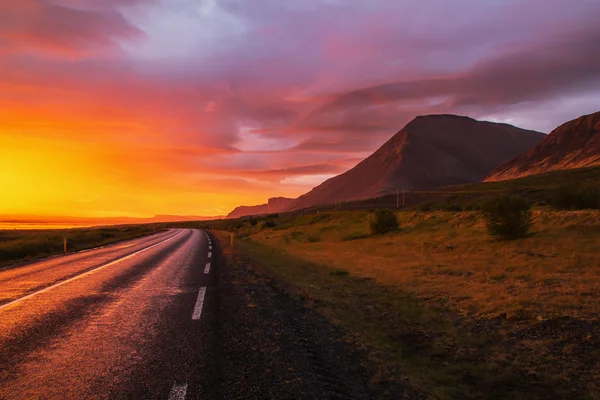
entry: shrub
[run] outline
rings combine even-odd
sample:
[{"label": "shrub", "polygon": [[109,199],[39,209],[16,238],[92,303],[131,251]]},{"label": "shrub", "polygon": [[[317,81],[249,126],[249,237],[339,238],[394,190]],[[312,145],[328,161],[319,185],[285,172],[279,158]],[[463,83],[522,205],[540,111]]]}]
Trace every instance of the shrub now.
[{"label": "shrub", "polygon": [[519,239],[527,236],[532,225],[532,219],[531,204],[524,199],[519,197],[509,196],[502,196],[487,202],[481,207],[486,221],[487,230],[490,235],[509,240]]},{"label": "shrub", "polygon": [[341,238],[342,241],[348,241],[362,239],[367,238],[370,236],[368,234],[360,232],[355,232],[346,235]]},{"label": "shrub", "polygon": [[459,212],[463,211],[463,209],[461,205],[456,203],[452,203],[454,204],[449,204],[444,206],[443,209],[444,211],[455,212]]},{"label": "shrub", "polygon": [[372,233],[377,234],[384,234],[399,228],[398,220],[396,214],[390,210],[386,209],[377,209],[374,214],[374,218],[370,222],[370,226]]},{"label": "shrub", "polygon": [[265,221],[262,224],[262,228],[272,228],[276,227],[276,223],[270,219]]},{"label": "shrub", "polygon": [[552,207],[561,210],[571,210],[594,209],[600,209],[600,191],[596,189],[573,186],[563,186],[550,193],[548,201]]},{"label": "shrub", "polygon": [[307,241],[310,243],[314,243],[319,242],[321,241],[321,237],[317,235],[310,235],[307,237]]},{"label": "shrub", "polygon": [[348,276],[349,274],[350,273],[346,270],[341,269],[337,269],[330,272],[330,275],[337,276]]},{"label": "shrub", "polygon": [[419,210],[423,212],[429,212],[433,210],[433,205],[429,203],[425,204],[424,204],[419,207]]},{"label": "shrub", "polygon": [[257,220],[252,217],[250,217],[249,221],[251,222],[249,223],[253,226],[256,226],[258,222]]}]

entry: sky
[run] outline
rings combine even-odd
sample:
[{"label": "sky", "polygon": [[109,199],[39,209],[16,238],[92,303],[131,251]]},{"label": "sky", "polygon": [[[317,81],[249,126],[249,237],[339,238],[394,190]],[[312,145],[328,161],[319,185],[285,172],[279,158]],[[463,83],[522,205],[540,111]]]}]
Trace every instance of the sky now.
[{"label": "sky", "polygon": [[161,214],[214,216],[226,214],[239,204],[259,204],[274,196],[297,197],[317,184],[356,165],[417,115],[452,113],[548,132],[558,125],[579,116],[600,110],[600,0],[48,0],[0,0],[0,214],[145,217]]}]

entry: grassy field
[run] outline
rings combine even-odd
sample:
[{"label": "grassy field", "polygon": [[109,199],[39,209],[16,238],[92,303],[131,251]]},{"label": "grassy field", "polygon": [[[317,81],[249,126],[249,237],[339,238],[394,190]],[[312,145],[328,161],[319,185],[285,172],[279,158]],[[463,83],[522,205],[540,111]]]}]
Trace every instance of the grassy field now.
[{"label": "grassy field", "polygon": [[[429,191],[406,191],[404,198],[406,209],[433,210],[477,209],[487,199],[491,196],[506,194],[507,195],[517,195],[525,198],[538,205],[543,205],[547,204],[552,191],[562,186],[570,186],[574,184],[581,188],[594,188],[600,190],[600,167],[590,167],[571,170],[557,171],[516,179],[498,182],[477,183],[444,187]],[[341,205],[342,209],[350,210],[367,209],[382,207],[395,207],[397,203],[396,193],[378,198],[353,201],[345,199]],[[329,211],[334,209],[334,204],[311,207],[294,213],[298,214],[314,213],[318,211]],[[400,204],[402,204],[401,196],[399,196]]]},{"label": "grassy field", "polygon": [[68,251],[76,251],[108,244],[123,240],[135,238],[150,234],[163,228],[157,225],[126,225],[122,226],[49,230],[0,230],[0,266],[17,262],[36,259],[63,253],[63,239],[67,237]]},{"label": "grassy field", "polygon": [[357,276],[372,278],[383,284],[396,285],[419,296],[442,301],[467,315],[531,315],[541,319],[559,315],[590,317],[600,314],[600,304],[595,297],[595,289],[600,287],[600,213],[596,211],[561,212],[537,210],[535,214],[533,236],[522,240],[505,242],[488,238],[480,212],[398,212],[401,230],[388,235],[369,235],[370,212],[323,213],[298,218],[292,227],[283,225],[272,229],[262,229],[251,236],[253,240],[315,263],[347,270]]},{"label": "grassy field", "polygon": [[600,213],[596,211],[558,212],[544,207],[535,209],[533,236],[517,241],[499,241],[489,238],[480,212],[430,212],[410,211],[398,212],[401,230],[387,235],[369,235],[368,223],[372,215],[367,211],[329,212],[309,215],[272,217],[272,223],[243,221],[212,222],[216,229],[225,227],[237,231],[236,251],[249,255],[256,263],[253,268],[271,278],[308,302],[346,331],[358,345],[370,348],[374,385],[390,380],[408,379],[410,383],[437,398],[523,398],[534,399],[557,398],[600,398],[600,324],[597,317],[600,310]]}]

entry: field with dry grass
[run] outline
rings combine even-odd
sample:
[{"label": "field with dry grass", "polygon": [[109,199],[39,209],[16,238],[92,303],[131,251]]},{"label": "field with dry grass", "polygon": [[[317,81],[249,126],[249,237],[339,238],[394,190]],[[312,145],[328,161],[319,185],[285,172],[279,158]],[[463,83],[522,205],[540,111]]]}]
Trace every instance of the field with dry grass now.
[{"label": "field with dry grass", "polygon": [[252,239],[260,243],[316,263],[347,271],[358,276],[373,278],[381,284],[398,286],[424,299],[440,301],[464,314],[490,316],[502,314],[529,316],[539,319],[565,315],[573,317],[594,317],[600,314],[600,211],[559,212],[547,210],[539,210],[534,213],[534,228],[531,237],[515,241],[501,241],[490,238],[486,232],[482,215],[478,212],[398,212],[401,229],[397,232],[386,235],[369,235],[368,223],[371,216],[369,212],[326,213],[300,218],[290,228],[262,230],[252,235]]},{"label": "field with dry grass", "polygon": [[348,334],[348,339],[367,352],[373,387],[381,389],[382,398],[396,398],[390,382],[415,388],[425,397],[451,399],[600,399],[600,229],[600,213],[596,211],[553,211],[547,208],[539,208],[534,211],[533,231],[529,237],[514,241],[502,241],[489,238],[481,212],[398,212],[400,230],[384,235],[370,235],[369,224],[372,213],[365,211],[328,212],[301,216],[274,216],[269,220],[258,221],[244,220],[215,223],[215,229],[233,228],[237,237],[233,248],[228,247],[229,233],[218,234],[227,255],[240,254],[253,260],[249,267],[252,272],[303,300]]},{"label": "field with dry grass", "polygon": [[64,252],[63,239],[67,239],[67,250],[71,252],[106,245],[120,241],[136,238],[164,230],[160,224],[144,224],[142,225],[129,225],[64,229],[38,230],[0,230],[0,266],[7,265],[22,261],[31,261],[37,259],[60,254]]}]

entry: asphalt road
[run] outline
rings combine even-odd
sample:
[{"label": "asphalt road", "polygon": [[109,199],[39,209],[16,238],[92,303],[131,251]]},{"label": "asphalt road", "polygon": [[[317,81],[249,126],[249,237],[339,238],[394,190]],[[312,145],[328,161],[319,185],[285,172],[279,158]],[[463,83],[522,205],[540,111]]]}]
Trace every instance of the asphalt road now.
[{"label": "asphalt road", "polygon": [[213,378],[210,373],[211,351],[204,351],[207,325],[211,323],[215,306],[210,293],[216,285],[216,264],[211,241],[205,232],[194,230],[171,230],[167,232],[106,247],[50,259],[0,271],[0,399],[176,399],[209,398]]}]

